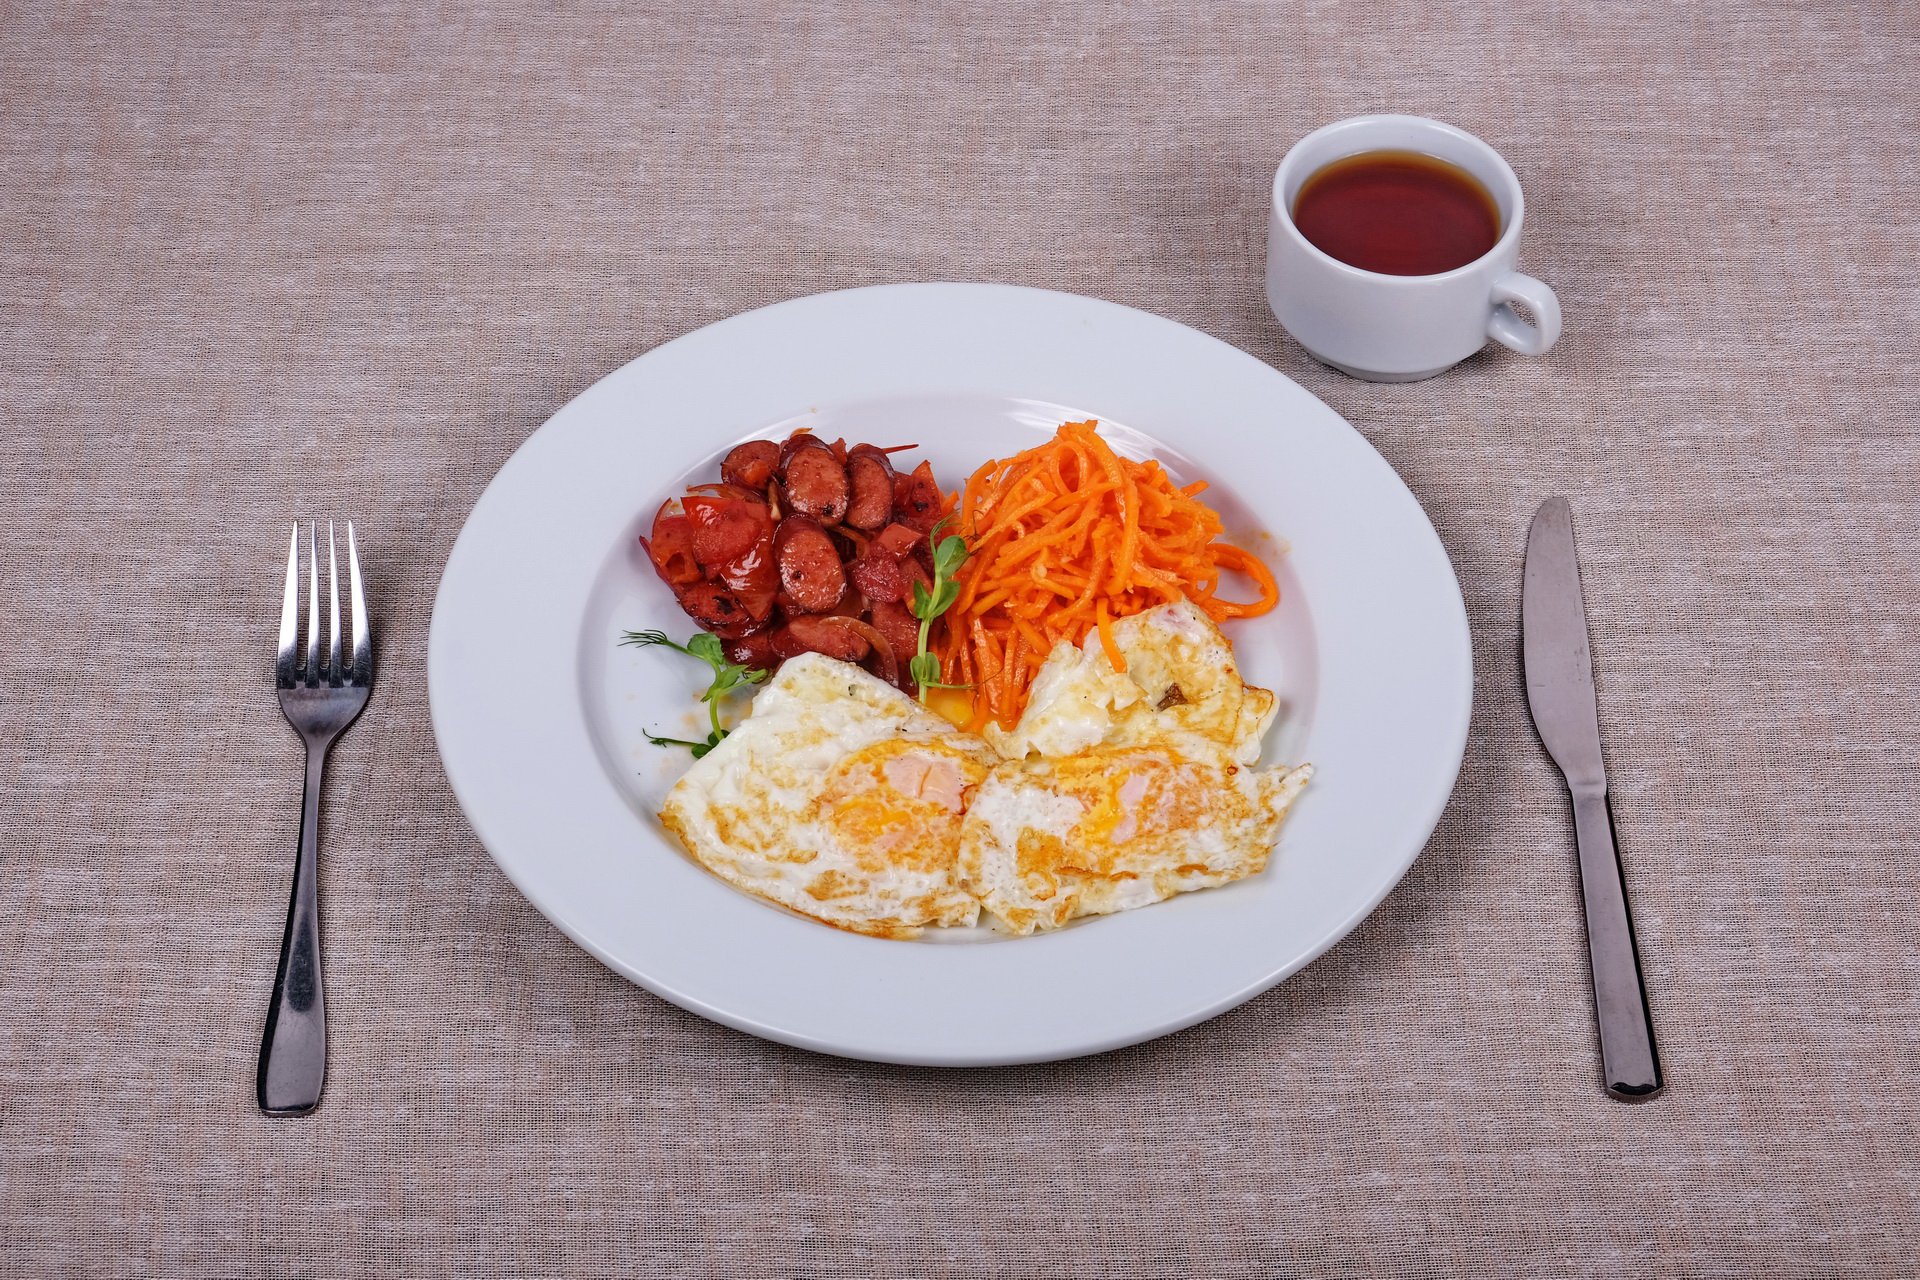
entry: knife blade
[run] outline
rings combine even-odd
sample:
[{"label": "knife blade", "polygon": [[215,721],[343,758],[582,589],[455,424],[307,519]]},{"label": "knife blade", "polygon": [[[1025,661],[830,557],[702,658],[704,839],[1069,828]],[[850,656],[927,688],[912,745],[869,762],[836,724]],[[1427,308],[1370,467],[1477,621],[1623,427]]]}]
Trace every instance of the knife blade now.
[{"label": "knife blade", "polygon": [[1619,859],[1601,744],[1589,638],[1569,501],[1559,496],[1541,504],[1529,533],[1522,588],[1523,658],[1529,707],[1543,745],[1562,772],[1571,795],[1604,1081],[1608,1093],[1619,1100],[1640,1101],[1656,1096],[1664,1086]]}]

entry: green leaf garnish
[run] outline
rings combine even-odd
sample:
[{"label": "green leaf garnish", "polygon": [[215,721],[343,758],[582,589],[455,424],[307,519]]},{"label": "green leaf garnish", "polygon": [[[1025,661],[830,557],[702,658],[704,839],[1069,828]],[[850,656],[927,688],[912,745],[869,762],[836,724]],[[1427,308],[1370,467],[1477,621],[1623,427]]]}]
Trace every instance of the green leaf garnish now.
[{"label": "green leaf garnish", "polygon": [[694,759],[699,759],[709,752],[717,743],[713,740],[698,742],[654,735],[643,729],[643,736],[654,746],[680,746],[689,748]]},{"label": "green leaf garnish", "polygon": [[964,538],[959,535],[951,535],[939,541],[934,550],[934,563],[937,576],[951,577],[967,557],[968,552]]},{"label": "green leaf garnish", "polygon": [[698,632],[684,645],[678,644],[659,630],[624,632],[619,645],[640,648],[658,646],[669,648],[705,662],[714,672],[708,688],[701,696],[700,701],[709,705],[711,732],[704,744],[657,736],[643,730],[648,741],[656,745],[676,745],[689,747],[695,759],[703,756],[728,735],[719,717],[719,702],[726,693],[745,684],[763,683],[769,674],[766,670],[732,663],[726,659],[722,642],[710,633]]},{"label": "green leaf garnish", "polygon": [[928,535],[933,544],[933,569],[931,586],[917,580],[913,584],[911,612],[920,622],[916,654],[909,664],[909,671],[918,685],[921,703],[926,704],[928,689],[968,687],[943,684],[938,680],[942,673],[940,661],[928,648],[931,624],[948,610],[957,599],[961,586],[954,577],[969,555],[964,537],[954,534],[941,539],[938,535],[952,517],[940,520]]}]

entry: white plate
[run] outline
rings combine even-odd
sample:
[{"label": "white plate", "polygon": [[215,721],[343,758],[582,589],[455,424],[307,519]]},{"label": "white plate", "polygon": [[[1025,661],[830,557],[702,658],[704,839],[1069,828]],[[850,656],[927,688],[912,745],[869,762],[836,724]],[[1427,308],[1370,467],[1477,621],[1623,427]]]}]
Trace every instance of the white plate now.
[{"label": "white plate", "polygon": [[[883,1062],[983,1065],[1058,1059],[1139,1042],[1224,1012],[1296,971],[1352,929],[1399,880],[1432,832],[1458,773],[1471,707],[1470,647],[1465,612],[1449,559],[1417,502],[1374,449],[1332,410],[1274,369],[1189,327],[1098,300],[1008,286],[922,283],[817,295],[738,316],[664,345],[601,380],[553,417],[504,466],[480,499],[453,549],[437,596],[429,645],[430,703],[439,749],[456,795],[490,854],[538,910],[604,963],[673,1003],[731,1026],[806,1048]],[[671,653],[615,648],[623,628],[692,629],[634,544],[656,507],[695,477],[710,481],[731,444],[808,425],[824,435],[889,444],[917,441],[949,489],[981,462],[1042,440],[1064,419],[1093,416],[1123,453],[1160,458],[1181,482],[1204,477],[1232,536],[1269,554],[1285,595],[1273,615],[1227,626],[1248,679],[1279,691],[1283,710],[1266,758],[1317,765],[1266,872],[1237,884],[1026,939],[969,931],[954,945],[869,939],[803,920],[731,888],[690,861],[653,816],[685,755],[645,744],[642,729],[686,737],[699,668]]]}]

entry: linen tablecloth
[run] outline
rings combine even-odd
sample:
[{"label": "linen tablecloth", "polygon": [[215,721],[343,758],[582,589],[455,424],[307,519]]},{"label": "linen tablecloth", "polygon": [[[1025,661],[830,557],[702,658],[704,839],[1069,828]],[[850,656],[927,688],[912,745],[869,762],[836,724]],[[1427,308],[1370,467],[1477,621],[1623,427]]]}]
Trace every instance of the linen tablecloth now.
[{"label": "linen tablecloth", "polygon": [[[197,1276],[488,1273],[681,1276],[1912,1275],[1920,1232],[1920,952],[1916,948],[1920,641],[1919,24],[1911,5],[1212,4],[675,6],[140,4],[13,5],[0,16],[0,698],[0,1274]],[[1412,873],[1358,932],[1299,976],[1226,1016],[1158,1042],[1078,1062],[968,1073],[862,1065],[763,1043],[679,1011],[608,973],[529,907],[483,854],[443,781],[425,711],[424,642],[437,577],[470,504],[527,434],[598,376],[665,340],[740,310],[825,289],[924,278],[1002,280],[1097,295],[1189,323],[1271,362],[1350,418],[1422,498],[1456,564],[1476,636],[1473,735],[1452,804]],[[1285,148],[1319,123],[1374,109],[1435,115],[1483,135],[1514,163],[1530,203],[1520,265],[1559,289],[1567,336],[1545,359],[1491,351],[1426,385],[1368,386],[1319,367],[1277,329],[1261,291],[1269,179]],[[266,682],[287,520],[305,513],[358,517],[382,631],[380,686],[330,772],[322,872],[333,1054],[326,1101],[308,1120],[268,1120],[253,1108],[253,1063],[289,886],[299,756]],[[1551,493],[1574,498],[1621,842],[1671,1088],[1653,1105],[1619,1106],[1599,1092],[1567,802],[1527,720],[1516,643],[1525,521]]]}]

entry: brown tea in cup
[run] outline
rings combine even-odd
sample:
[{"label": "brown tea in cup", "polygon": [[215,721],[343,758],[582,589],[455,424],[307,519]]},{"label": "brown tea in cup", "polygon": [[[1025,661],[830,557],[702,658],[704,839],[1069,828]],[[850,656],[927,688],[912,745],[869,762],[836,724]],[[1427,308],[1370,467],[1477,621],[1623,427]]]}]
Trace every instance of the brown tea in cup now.
[{"label": "brown tea in cup", "polygon": [[1473,262],[1492,249],[1502,232],[1499,210],[1490,191],[1465,169],[1436,157],[1409,150],[1375,150],[1334,160],[1310,175],[1301,186],[1292,207],[1292,222],[1314,247],[1348,265],[1380,274],[1415,276],[1445,273]]}]

